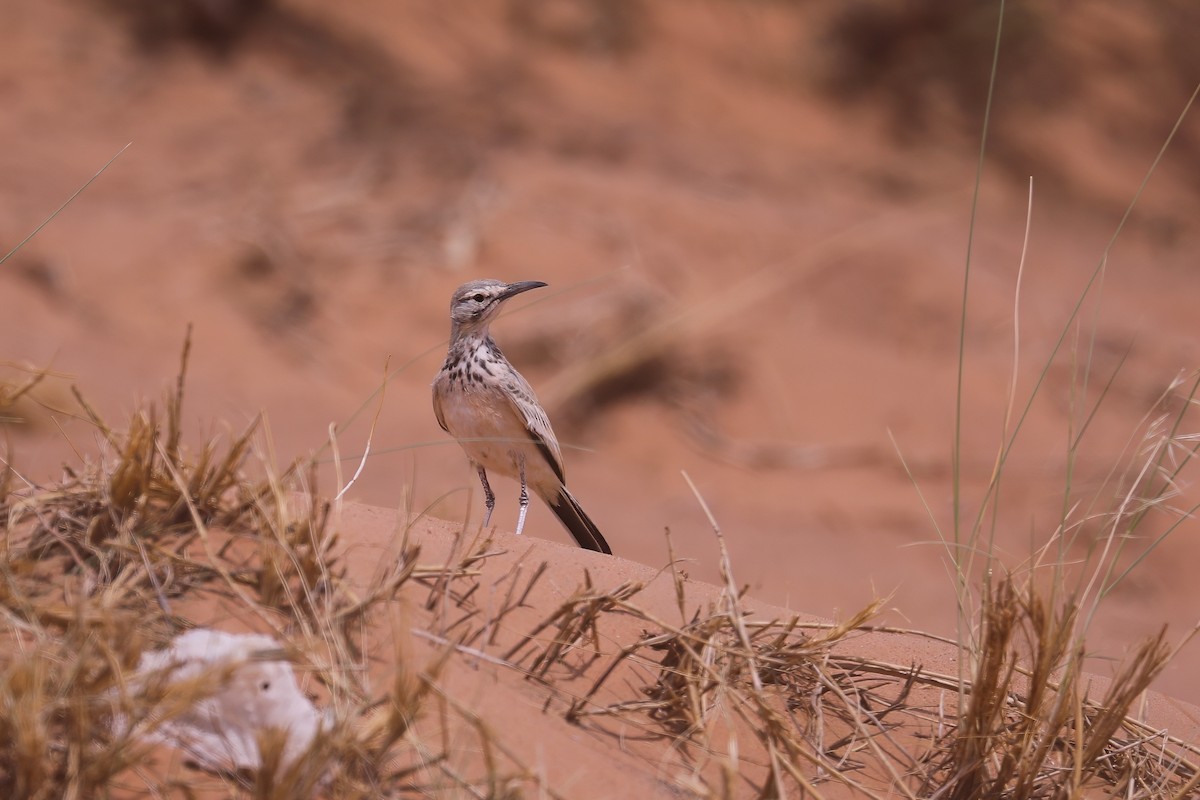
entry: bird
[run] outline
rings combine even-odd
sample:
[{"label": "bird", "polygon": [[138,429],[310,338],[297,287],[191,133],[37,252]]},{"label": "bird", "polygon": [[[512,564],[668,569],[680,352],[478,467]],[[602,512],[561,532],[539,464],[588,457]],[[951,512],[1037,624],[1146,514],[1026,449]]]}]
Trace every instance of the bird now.
[{"label": "bird", "polygon": [[580,547],[611,555],[607,541],[567,488],[560,447],[549,420],[529,383],[507,360],[490,334],[490,325],[506,302],[521,293],[549,285],[541,281],[505,282],[487,278],[465,283],[453,293],[450,306],[451,332],[447,356],[432,385],[433,408],[440,427],[456,439],[476,471],[483,488],[486,510],[483,526],[488,526],[495,506],[495,496],[488,482],[488,471],[517,479],[520,483],[520,509],[515,533],[522,534],[528,508],[530,488],[548,505]]}]

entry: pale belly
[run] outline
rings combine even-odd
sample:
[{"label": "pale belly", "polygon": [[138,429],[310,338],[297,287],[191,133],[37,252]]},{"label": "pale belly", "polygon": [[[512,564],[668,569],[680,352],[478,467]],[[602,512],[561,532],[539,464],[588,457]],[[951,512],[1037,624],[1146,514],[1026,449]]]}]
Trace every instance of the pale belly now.
[{"label": "pale belly", "polygon": [[458,441],[468,457],[489,472],[519,479],[519,464],[524,460],[527,483],[534,488],[557,488],[558,482],[545,457],[507,401],[490,390],[457,391],[453,389],[442,394],[441,407],[442,417],[449,431]]}]

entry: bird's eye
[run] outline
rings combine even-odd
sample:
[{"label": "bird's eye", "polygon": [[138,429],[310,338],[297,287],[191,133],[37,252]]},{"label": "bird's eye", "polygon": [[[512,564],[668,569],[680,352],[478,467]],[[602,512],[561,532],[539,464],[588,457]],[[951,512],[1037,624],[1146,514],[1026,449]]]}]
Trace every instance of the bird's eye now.
[{"label": "bird's eye", "polygon": [[481,293],[477,293],[472,296],[472,298],[475,302],[479,303],[483,302],[485,298],[484,294]]}]

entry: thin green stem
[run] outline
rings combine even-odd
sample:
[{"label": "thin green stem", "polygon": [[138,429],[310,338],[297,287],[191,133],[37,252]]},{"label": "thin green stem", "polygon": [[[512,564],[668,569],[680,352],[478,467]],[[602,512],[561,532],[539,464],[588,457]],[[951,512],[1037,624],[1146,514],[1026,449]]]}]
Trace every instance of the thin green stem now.
[{"label": "thin green stem", "polygon": [[[952,555],[956,573],[960,606],[967,590],[973,555],[967,557],[967,567],[963,567],[963,541],[960,521],[962,502],[961,469],[965,355],[972,256],[991,117],[996,83],[1005,9],[1005,0],[1000,0],[992,61],[991,65],[973,190],[964,267],[958,347],[954,431],[952,450],[952,524],[954,544]],[[959,613],[957,621],[960,647],[964,647],[966,620],[964,615]],[[960,691],[965,691],[964,659],[959,658]]]},{"label": "thin green stem", "polygon": [[[1103,272],[1110,252],[1157,168],[1191,108],[1200,94],[1200,83],[1196,88],[1185,105],[1174,125],[1153,161],[1121,218],[1116,230],[1105,247],[1099,262],[1084,286],[1042,368],[1001,456],[1000,467],[1006,462],[1040,389],[1082,309],[1084,303]],[[986,490],[974,527],[976,531],[981,523],[983,513],[994,489],[994,482]],[[955,513],[958,508],[958,476],[955,472]],[[956,429],[956,453],[957,449],[957,433]],[[960,354],[960,376],[961,372],[961,358]],[[961,395],[961,377],[959,389]]]},{"label": "thin green stem", "polygon": [[966,335],[968,316],[968,305],[973,249],[990,123],[997,74],[1005,4],[1004,0],[1000,0],[1000,6],[987,94],[970,212],[962,291],[960,326],[959,330],[953,453],[954,466],[953,475],[953,526],[955,542],[960,543],[961,476],[959,467],[961,463],[962,415],[964,393],[964,378]]},{"label": "thin green stem", "polygon": [[131,141],[123,147],[104,164],[97,172],[82,185],[39,225],[6,254],[0,260],[0,266],[17,252],[62,212],[107,169],[118,158],[132,145]]}]

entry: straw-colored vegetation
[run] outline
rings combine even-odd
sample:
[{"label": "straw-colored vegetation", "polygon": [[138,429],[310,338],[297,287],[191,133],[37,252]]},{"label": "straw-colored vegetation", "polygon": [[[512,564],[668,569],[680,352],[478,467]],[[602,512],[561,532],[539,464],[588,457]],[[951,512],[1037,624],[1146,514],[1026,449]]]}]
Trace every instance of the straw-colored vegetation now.
[{"label": "straw-colored vegetation", "polygon": [[[122,790],[193,797],[195,775],[164,774],[145,736],[219,687],[220,679],[183,684],[151,683],[134,692],[132,677],[143,652],[196,625],[188,610],[212,606],[287,643],[288,656],[304,670],[332,720],[303,759],[281,768],[282,737],[267,733],[260,742],[264,766],[255,774],[213,776],[214,797],[237,793],[266,798],[308,797],[319,791],[333,797],[375,797],[381,792],[452,794],[476,783],[451,769],[436,744],[413,741],[410,725],[428,706],[442,659],[424,667],[396,654],[389,683],[374,692],[366,685],[362,641],[363,622],[404,584],[457,578],[461,567],[419,567],[416,548],[404,547],[394,569],[363,592],[345,585],[329,520],[330,504],[306,490],[309,478],[297,464],[278,472],[259,462],[261,478],[248,477],[257,424],[225,443],[214,439],[192,452],[180,441],[184,370],[165,404],[138,411],[120,431],[107,423],[77,394],[82,413],[90,418],[107,446],[52,487],[25,483],[16,467],[5,462],[0,500],[0,595],[3,599],[4,656],[0,660],[0,795],[9,798],[95,797]],[[499,766],[479,780],[498,787],[510,780]]]},{"label": "straw-colored vegetation", "polygon": [[[1185,797],[1197,785],[1196,752],[1129,717],[1130,709],[1169,657],[1161,634],[1145,643],[1103,691],[1089,689],[1076,602],[1058,593],[1041,594],[1035,581],[997,580],[984,597],[967,680],[846,652],[846,644],[872,631],[873,606],[835,627],[815,627],[796,618],[765,619],[752,611],[724,556],[725,585],[702,601],[690,596],[687,580],[674,567],[675,621],[638,602],[645,586],[634,581],[603,589],[587,579],[553,609],[535,604],[547,564],[523,564],[508,574],[499,600],[481,589],[481,567],[497,553],[484,542],[458,541],[443,564],[421,565],[418,548],[403,540],[395,565],[364,589],[346,581],[333,509],[315,491],[304,463],[277,470],[255,454],[258,426],[191,451],[182,440],[183,369],[165,405],[143,408],[118,430],[77,399],[106,445],[54,486],[29,485],[6,466],[0,503],[4,655],[0,660],[0,794],[9,798],[92,797],[123,791],[189,796],[206,787],[218,796],[307,797],[561,795],[505,745],[503,736],[440,679],[455,660],[534,682],[546,696],[546,712],[615,742],[635,730],[639,756],[671,778],[682,792],[700,797],[840,796],[949,798],[1115,796],[1145,798]],[[261,739],[264,767],[253,773],[198,776],[164,768],[170,761],[144,737],[219,685],[221,680],[133,687],[132,676],[142,652],[197,624],[192,613],[214,607],[281,640],[331,721],[302,760],[281,766],[282,737],[267,733]],[[368,641],[389,630],[389,601],[402,597],[425,648],[399,635],[391,658],[371,666]],[[632,641],[612,641],[609,620],[633,617],[645,633]]]},{"label": "straw-colored vegetation", "polygon": [[[77,390],[74,401],[102,443],[50,485],[29,482],[5,452],[0,469],[0,796],[15,800],[123,796],[301,798],[570,796],[505,740],[498,723],[454,691],[453,671],[462,665],[526,684],[542,700],[547,719],[589,731],[590,745],[639,760],[681,797],[1064,798],[1188,798],[1200,789],[1200,750],[1138,720],[1137,703],[1172,655],[1164,631],[1149,637],[1103,685],[1086,675],[1088,625],[1103,599],[1144,556],[1127,549],[1140,538],[1152,548],[1195,509],[1180,509],[1163,525],[1153,514],[1170,506],[1198,446],[1184,424],[1200,384],[1166,393],[1136,443],[1130,464],[1095,495],[1113,508],[1076,497],[1067,476],[1060,527],[1024,569],[1008,574],[987,545],[989,495],[969,532],[959,531],[958,496],[950,552],[962,621],[956,674],[880,661],[859,644],[924,634],[883,628],[872,622],[882,600],[833,626],[762,616],[737,582],[715,518],[724,584],[712,591],[692,587],[673,560],[665,569],[677,603],[669,615],[645,599],[647,586],[638,580],[603,586],[586,574],[577,587],[544,604],[549,564],[516,562],[499,579],[483,577],[491,560],[509,556],[461,529],[447,556],[431,563],[401,529],[393,560],[365,585],[350,579],[337,504],[319,493],[312,462],[274,465],[262,425],[190,447],[181,423],[189,345],[185,343],[178,381],[163,404],[141,408],[119,426],[100,417]],[[148,682],[135,677],[142,654],[190,628],[224,622],[273,635],[329,720],[304,757],[285,764],[283,734],[267,731],[260,736],[261,768],[237,773],[208,773],[180,763],[148,736],[222,686],[223,672],[190,683]],[[563,390],[568,397],[620,378],[676,344],[671,329],[650,327]],[[13,370],[0,381],[0,424],[17,421],[50,372]],[[608,48],[627,49],[629,17],[609,12],[595,23]],[[1082,407],[1068,452],[1073,462],[1095,406]],[[751,462],[702,428],[697,436],[732,460]],[[1088,560],[1068,570],[1064,555],[1089,536]],[[518,13],[513,22],[533,36],[562,39]],[[995,493],[1015,430],[997,461]],[[626,639],[612,633],[637,627],[642,634]]]}]

